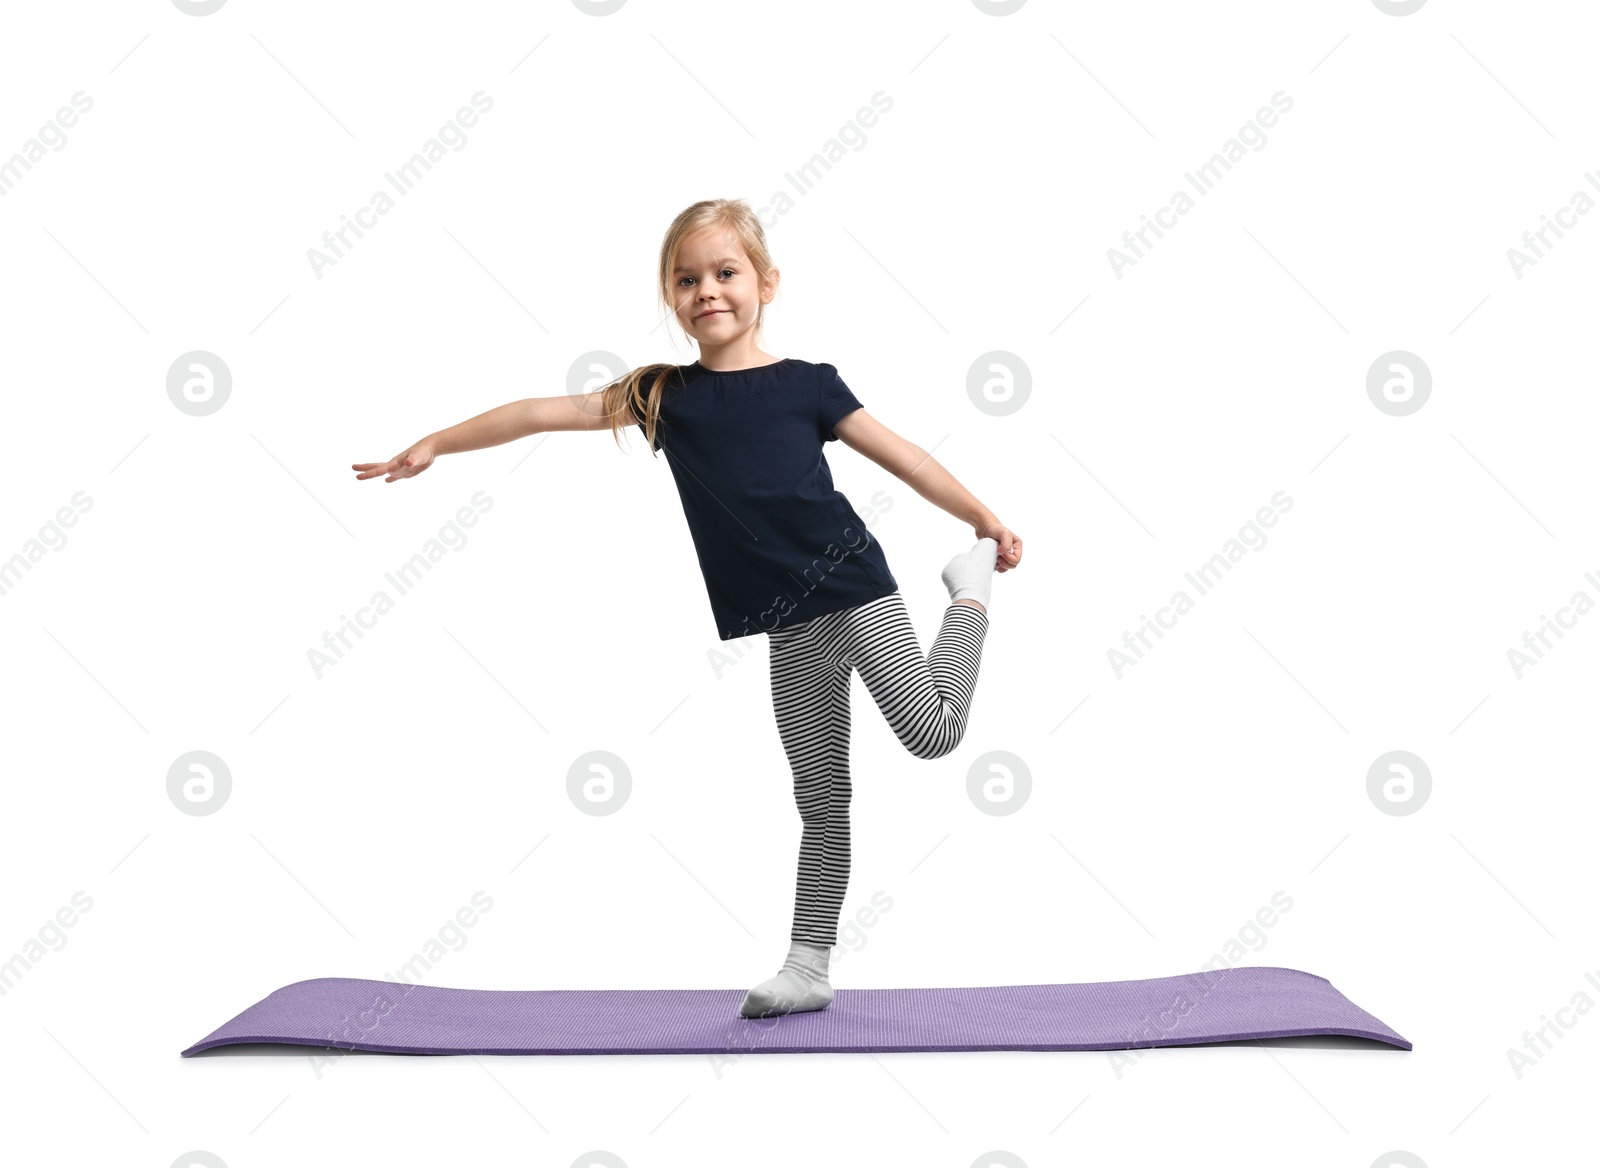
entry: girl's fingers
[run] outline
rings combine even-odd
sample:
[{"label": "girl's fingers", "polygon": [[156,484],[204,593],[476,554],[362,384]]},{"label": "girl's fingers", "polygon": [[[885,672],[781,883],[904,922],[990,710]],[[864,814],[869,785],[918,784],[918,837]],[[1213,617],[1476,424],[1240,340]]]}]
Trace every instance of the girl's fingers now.
[{"label": "girl's fingers", "polygon": [[1009,571],[1020,563],[1022,551],[1022,540],[1007,530],[1006,534],[1007,538],[1006,550],[1002,554],[1002,563],[997,565],[997,572]]},{"label": "girl's fingers", "polygon": [[352,464],[352,469],[358,471],[357,479],[365,479],[385,475],[385,482],[392,482],[399,478],[412,477],[428,466],[432,459],[419,465],[417,456],[403,455],[394,458],[385,463]]}]

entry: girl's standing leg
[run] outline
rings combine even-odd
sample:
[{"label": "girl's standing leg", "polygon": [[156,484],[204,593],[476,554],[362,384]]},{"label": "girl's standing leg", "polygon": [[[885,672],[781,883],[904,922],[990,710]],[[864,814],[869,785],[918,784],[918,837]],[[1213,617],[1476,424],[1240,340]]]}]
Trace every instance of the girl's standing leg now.
[{"label": "girl's standing leg", "polygon": [[770,670],[775,719],[793,776],[795,800],[801,816],[802,832],[791,939],[829,947],[837,943],[836,928],[848,881],[850,857],[849,809],[852,793],[849,770],[850,704],[850,665],[844,660],[846,614],[837,612],[780,631],[771,638]]},{"label": "girl's standing leg", "polygon": [[775,719],[793,775],[795,797],[802,821],[790,950],[778,975],[750,989],[739,1012],[746,1018],[826,1008],[834,996],[827,978],[828,952],[837,941],[836,928],[848,883],[850,860],[849,692],[851,668],[845,659],[848,609],[769,633],[771,686]]}]

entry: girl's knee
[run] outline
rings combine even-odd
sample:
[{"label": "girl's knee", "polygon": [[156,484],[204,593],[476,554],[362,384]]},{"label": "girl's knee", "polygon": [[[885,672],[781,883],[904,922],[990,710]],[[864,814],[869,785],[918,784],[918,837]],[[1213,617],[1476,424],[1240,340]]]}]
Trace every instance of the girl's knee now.
[{"label": "girl's knee", "polygon": [[927,760],[931,760],[941,758],[952,753],[960,741],[960,735],[952,737],[911,743],[906,744],[908,751],[916,757]]}]

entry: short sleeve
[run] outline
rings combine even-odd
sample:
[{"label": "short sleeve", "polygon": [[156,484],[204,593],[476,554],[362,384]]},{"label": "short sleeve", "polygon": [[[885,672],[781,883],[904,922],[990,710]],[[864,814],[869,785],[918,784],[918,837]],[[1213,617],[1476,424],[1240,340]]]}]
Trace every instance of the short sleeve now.
[{"label": "short sleeve", "polygon": [[838,374],[836,367],[822,362],[819,366],[821,373],[819,392],[819,436],[823,442],[837,440],[837,436],[832,432],[836,424],[851,412],[864,407]]}]

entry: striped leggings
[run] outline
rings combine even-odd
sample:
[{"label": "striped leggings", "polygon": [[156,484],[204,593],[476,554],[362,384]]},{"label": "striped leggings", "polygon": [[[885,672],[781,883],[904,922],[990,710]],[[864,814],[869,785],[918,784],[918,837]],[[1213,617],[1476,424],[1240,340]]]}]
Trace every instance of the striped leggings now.
[{"label": "striped leggings", "polygon": [[987,613],[968,604],[950,603],[928,654],[922,653],[901,593],[897,593],[769,632],[771,688],[778,730],[792,770],[802,829],[791,940],[833,946],[848,881],[850,861],[849,806],[852,790],[849,772],[850,682],[852,669],[857,670],[892,730],[911,754],[928,760],[949,754],[963,738],[988,626]]}]

